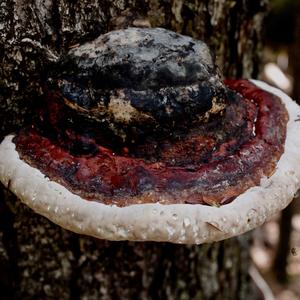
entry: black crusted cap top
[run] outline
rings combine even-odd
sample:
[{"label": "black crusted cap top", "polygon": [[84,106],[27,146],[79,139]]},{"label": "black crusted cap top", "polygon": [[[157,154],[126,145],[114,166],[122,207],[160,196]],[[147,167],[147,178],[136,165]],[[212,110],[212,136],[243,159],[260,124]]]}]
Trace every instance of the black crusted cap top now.
[{"label": "black crusted cap top", "polygon": [[134,141],[141,136],[151,134],[155,132],[170,134],[177,130],[185,130],[198,123],[208,119],[212,115],[221,114],[225,108],[226,90],[219,76],[212,56],[208,47],[204,42],[160,28],[129,28],[125,30],[113,31],[100,36],[95,40],[73,49],[61,60],[56,71],[50,75],[48,89],[58,91],[67,106],[81,114],[95,121],[102,130],[106,128],[124,141]]}]

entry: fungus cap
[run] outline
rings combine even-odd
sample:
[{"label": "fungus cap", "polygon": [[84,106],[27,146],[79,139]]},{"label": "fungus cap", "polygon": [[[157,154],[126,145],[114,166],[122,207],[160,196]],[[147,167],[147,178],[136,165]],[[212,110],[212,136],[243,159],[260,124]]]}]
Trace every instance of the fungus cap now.
[{"label": "fungus cap", "polygon": [[0,179],[6,188],[10,189],[14,193],[27,205],[35,211],[61,226],[75,232],[109,240],[160,241],[188,244],[198,244],[217,241],[241,234],[263,224],[270,217],[287,206],[296,194],[300,184],[300,157],[299,153],[300,145],[300,124],[299,119],[300,107],[281,91],[262,82],[254,80],[252,82],[258,87],[279,97],[287,110],[289,118],[286,129],[286,138],[283,152],[272,175],[268,177],[262,176],[258,185],[249,188],[229,203],[217,207],[200,204],[168,204],[152,203],[134,204],[121,207],[113,204],[107,204],[85,199],[64,187],[58,180],[51,180],[39,170],[21,159],[13,141],[13,135],[8,135],[0,145]]}]

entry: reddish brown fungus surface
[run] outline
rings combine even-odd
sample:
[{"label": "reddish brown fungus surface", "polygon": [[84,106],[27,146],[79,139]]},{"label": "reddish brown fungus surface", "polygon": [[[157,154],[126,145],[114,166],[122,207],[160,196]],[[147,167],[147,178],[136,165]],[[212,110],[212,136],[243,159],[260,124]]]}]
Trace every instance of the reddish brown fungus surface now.
[{"label": "reddish brown fungus surface", "polygon": [[[99,128],[95,131],[91,130],[94,122],[84,117],[72,115],[69,111],[63,109],[62,102],[59,96],[54,94],[50,95],[47,113],[42,111],[38,122],[30,128],[22,131],[13,139],[20,157],[31,165],[37,168],[49,178],[62,184],[68,189],[86,199],[123,206],[139,203],[147,203],[160,202],[166,204],[184,203],[218,205],[226,204],[249,188],[259,184],[262,176],[270,176],[274,171],[277,163],[284,150],[284,146],[288,116],[284,106],[278,97],[260,89],[247,80],[226,80],[227,87],[238,94],[228,102],[224,114],[204,123],[193,126],[186,132],[179,131],[175,136],[149,136],[134,144],[121,144]],[[48,127],[39,126],[45,119]]]}]

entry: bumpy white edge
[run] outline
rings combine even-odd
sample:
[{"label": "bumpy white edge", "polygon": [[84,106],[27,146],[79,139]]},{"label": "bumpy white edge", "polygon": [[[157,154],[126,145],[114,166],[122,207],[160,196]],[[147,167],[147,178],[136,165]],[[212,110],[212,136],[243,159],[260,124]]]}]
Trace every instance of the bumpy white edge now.
[{"label": "bumpy white edge", "polygon": [[231,203],[218,208],[202,205],[178,204],[171,205],[151,204],[140,204],[121,207],[106,205],[93,201],[88,201],[72,193],[58,183],[51,181],[38,170],[30,166],[20,159],[12,139],[12,135],[6,137],[0,146],[0,180],[26,204],[38,213],[48,218],[60,226],[75,232],[92,236],[102,239],[115,240],[152,241],[166,241],[175,243],[194,244],[217,241],[241,234],[263,224],[270,217],[287,206],[294,196],[300,185],[300,124],[298,120],[300,113],[300,107],[281,91],[262,82],[252,81],[259,87],[279,96],[288,109],[290,119],[287,125],[287,135],[284,153],[278,163],[275,173],[269,178],[263,178],[260,185],[249,189],[238,197]]}]

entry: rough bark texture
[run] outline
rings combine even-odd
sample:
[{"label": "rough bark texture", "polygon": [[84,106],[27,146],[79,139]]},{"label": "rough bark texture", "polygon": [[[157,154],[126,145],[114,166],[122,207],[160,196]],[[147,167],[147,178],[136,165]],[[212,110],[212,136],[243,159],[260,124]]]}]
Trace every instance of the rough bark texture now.
[{"label": "rough bark texture", "polygon": [[[251,298],[250,281],[247,272],[249,261],[248,251],[250,240],[248,235],[214,244],[198,246],[184,246],[160,243],[107,242],[79,236],[71,233],[60,228],[26,208],[7,191],[2,192],[0,200],[0,299],[225,299],[244,299]],[[224,74],[228,77],[254,77],[258,74],[261,24],[265,12],[266,4],[264,0],[225,1],[205,0],[182,1],[146,0],[102,0],[46,0],[5,0],[0,3],[0,51],[1,57],[0,80],[0,120],[0,132],[1,136],[25,125],[30,119],[36,106],[42,99],[41,83],[45,69],[50,68],[55,56],[63,54],[75,44],[90,40],[107,31],[129,25],[148,24],[164,27],[205,40],[217,55],[217,60]]]}]

